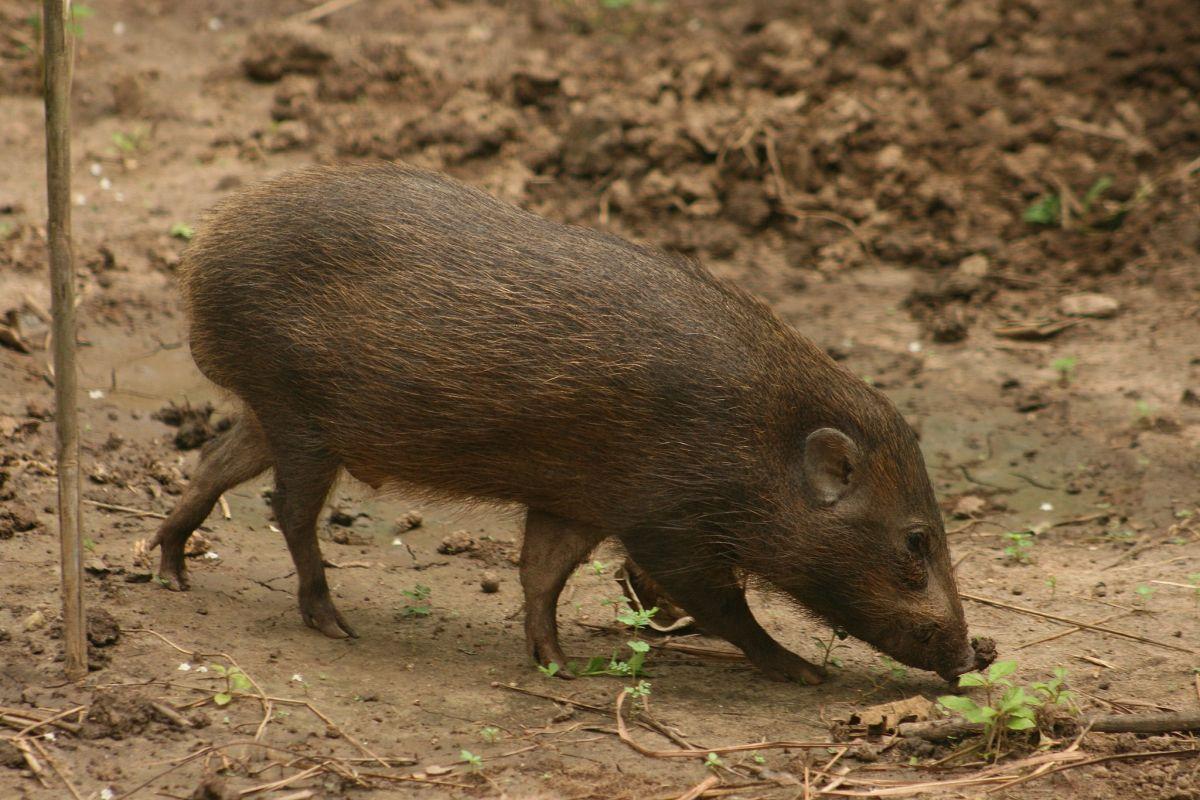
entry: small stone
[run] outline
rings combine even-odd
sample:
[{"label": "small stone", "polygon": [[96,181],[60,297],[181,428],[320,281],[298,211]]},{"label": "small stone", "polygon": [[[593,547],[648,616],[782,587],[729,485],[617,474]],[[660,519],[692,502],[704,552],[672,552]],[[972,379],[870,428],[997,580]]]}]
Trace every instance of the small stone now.
[{"label": "small stone", "polygon": [[223,777],[215,775],[211,775],[204,778],[187,800],[229,800],[238,796],[237,793],[228,788]]},{"label": "small stone", "polygon": [[968,334],[967,324],[960,309],[955,308],[942,308],[925,324],[934,342],[945,343],[954,343],[964,340]]},{"label": "small stone", "polygon": [[36,529],[39,525],[38,516],[30,507],[18,502],[13,502],[0,509],[0,540],[12,538],[14,534],[27,532]]},{"label": "small stone", "polygon": [[1200,393],[1190,388],[1186,388],[1183,392],[1181,396],[1180,402],[1185,405],[1196,407],[1200,407]]},{"label": "small stone", "polygon": [[958,266],[958,271],[964,275],[974,278],[982,278],[988,274],[990,267],[990,262],[987,256],[982,254],[975,254],[962,260]]},{"label": "small stone", "polygon": [[1014,406],[1015,410],[1021,413],[1026,413],[1042,409],[1049,405],[1049,400],[1040,390],[1034,389],[1022,393],[1017,396],[1014,401]]},{"label": "small stone", "polygon": [[920,758],[925,758],[933,756],[936,751],[936,746],[931,742],[917,736],[908,736],[901,740],[899,749],[903,754]]},{"label": "small stone", "polygon": [[1106,585],[1102,580],[1093,586],[1092,591],[1093,596],[1098,597],[1103,597],[1107,595],[1107,589]]},{"label": "small stone", "polygon": [[0,740],[0,766],[12,769],[20,769],[25,767],[26,765],[22,752],[8,740]]},{"label": "small stone", "polygon": [[1108,318],[1116,315],[1120,307],[1119,301],[1109,296],[1095,293],[1078,293],[1063,297],[1059,303],[1059,309],[1064,315],[1100,318]]},{"label": "small stone", "polygon": [[53,419],[54,413],[53,409],[42,403],[35,401],[30,401],[26,407],[26,415],[32,418],[45,421]]},{"label": "small stone", "polygon": [[982,511],[986,506],[986,500],[974,495],[966,495],[959,499],[954,508],[953,513],[956,518],[964,519],[972,517]]},{"label": "small stone", "polygon": [[105,563],[103,559],[98,557],[89,559],[84,566],[85,571],[94,575],[105,575],[111,572],[111,568]]},{"label": "small stone", "polygon": [[269,152],[283,152],[303,148],[310,144],[312,138],[310,130],[304,122],[297,120],[286,120],[279,123],[269,131],[262,136],[263,148]]},{"label": "small stone", "polygon": [[393,534],[400,534],[420,527],[423,522],[423,516],[417,511],[411,510],[397,519]]},{"label": "small stone", "polygon": [[247,43],[242,65],[247,76],[255,81],[268,82],[276,81],[288,74],[318,74],[332,56],[321,36],[321,30],[315,26],[305,25],[296,25],[266,29],[252,33]]},{"label": "small stone", "polygon": [[490,594],[498,592],[500,587],[500,578],[495,572],[487,571],[483,573],[480,582],[480,586],[483,593]]},{"label": "small stone", "polygon": [[46,622],[45,616],[42,611],[38,610],[33,612],[24,619],[23,624],[23,630],[28,631],[36,630],[45,626]]},{"label": "small stone", "polygon": [[561,74],[547,69],[530,68],[528,67],[514,72],[511,78],[511,83],[515,100],[522,105],[547,105],[551,99],[559,93],[561,81]]},{"label": "small stone", "polygon": [[902,147],[893,143],[885,146],[876,154],[876,163],[879,169],[886,171],[890,171],[895,169],[903,162],[904,156],[904,152]]}]

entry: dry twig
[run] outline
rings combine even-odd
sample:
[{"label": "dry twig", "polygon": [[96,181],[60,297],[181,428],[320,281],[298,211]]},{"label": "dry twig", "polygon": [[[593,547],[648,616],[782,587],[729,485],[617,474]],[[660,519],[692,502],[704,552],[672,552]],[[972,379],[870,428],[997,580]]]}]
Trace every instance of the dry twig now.
[{"label": "dry twig", "polygon": [[102,502],[84,498],[83,502],[102,509],[126,513],[142,517],[149,517],[159,519],[166,519],[168,515],[158,512],[145,510],[119,505]]},{"label": "dry twig", "polygon": [[[1047,636],[1027,642],[1012,648],[1013,651],[1024,649],[1039,644],[1065,637],[1084,630],[1086,628],[1078,625],[1069,629]],[[1089,624],[1095,626],[1103,625],[1114,620],[1127,616],[1133,612],[1121,612],[1106,617]]]},{"label": "dry twig", "polygon": [[717,786],[720,782],[720,778],[716,775],[710,774],[697,784],[678,796],[678,800],[696,800],[704,795],[708,790]]},{"label": "dry twig", "polygon": [[627,692],[623,690],[617,696],[615,711],[618,737],[629,746],[643,755],[656,758],[705,758],[710,754],[717,754],[754,751],[766,749],[803,748],[826,748],[830,746],[829,742],[794,741],[784,740],[718,747],[668,750],[653,750],[642,745],[631,738],[622,712]]},{"label": "dry twig", "polygon": [[1096,625],[1066,617],[1052,614],[1011,604],[1001,601],[960,592],[958,596],[972,601],[1038,617],[1082,628],[1125,638],[1179,652],[1195,655],[1200,653],[1192,649],[1148,638],[1100,625]]}]

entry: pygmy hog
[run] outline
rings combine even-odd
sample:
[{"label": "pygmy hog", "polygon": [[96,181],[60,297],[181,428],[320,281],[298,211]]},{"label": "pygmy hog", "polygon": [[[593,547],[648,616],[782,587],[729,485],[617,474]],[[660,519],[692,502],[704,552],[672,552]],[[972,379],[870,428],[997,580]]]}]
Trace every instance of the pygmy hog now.
[{"label": "pygmy hog", "polygon": [[745,293],[691,262],[602,233],[547,221],[441,175],[391,163],[304,169],[239,193],[209,214],[178,268],[193,357],[203,374],[241,399],[244,409],[235,425],[206,449],[190,486],[153,541],[162,548],[160,575],[172,588],[185,589],[184,544],[224,491],[274,467],[273,508],[297,568],[302,619],[330,637],[355,635],[330,598],[316,536],[316,519],[340,469],[374,487],[401,485],[439,497],[518,503],[527,508],[520,566],[528,649],[537,662],[566,664],[556,629],[556,600],[573,569],[606,537],[615,537],[638,565],[706,630],[735,644],[768,676],[817,684],[823,670],[781,646],[754,620],[743,593],[747,582],[771,588],[906,664],[954,676],[974,667],[940,514],[914,433],[892,404]]}]

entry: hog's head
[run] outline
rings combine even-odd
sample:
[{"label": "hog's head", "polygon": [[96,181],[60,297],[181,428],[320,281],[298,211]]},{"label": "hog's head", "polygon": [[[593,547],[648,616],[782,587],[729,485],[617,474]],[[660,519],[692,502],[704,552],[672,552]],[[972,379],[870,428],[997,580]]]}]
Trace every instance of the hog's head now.
[{"label": "hog's head", "polygon": [[975,654],[969,639],[939,510],[914,431],[883,396],[869,390],[877,412],[863,424],[810,427],[796,437],[799,451],[791,458],[788,521],[776,544],[775,562],[762,577],[820,616],[906,665],[931,670],[948,679],[975,668]]}]

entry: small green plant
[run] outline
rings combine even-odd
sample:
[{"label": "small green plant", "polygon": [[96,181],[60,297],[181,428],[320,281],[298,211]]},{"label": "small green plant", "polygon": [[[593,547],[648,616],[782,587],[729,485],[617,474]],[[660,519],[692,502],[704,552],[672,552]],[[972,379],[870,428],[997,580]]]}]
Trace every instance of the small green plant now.
[{"label": "small green plant", "polygon": [[987,703],[981,704],[970,698],[958,695],[946,695],[938,698],[939,704],[970,722],[983,725],[982,749],[984,756],[993,759],[1003,754],[1008,735],[1012,732],[1031,730],[1038,727],[1038,714],[1041,710],[1065,706],[1072,711],[1076,710],[1072,693],[1065,688],[1067,672],[1063,667],[1056,668],[1050,680],[1033,683],[1027,688],[1014,684],[1010,677],[1017,669],[1016,660],[995,661],[986,672],[968,673],[959,677],[959,687],[983,687]]},{"label": "small green plant", "polygon": [[1057,576],[1051,575],[1046,579],[1045,584],[1050,588],[1051,598],[1053,600],[1055,596],[1057,583]]},{"label": "small green plant", "polygon": [[468,765],[470,769],[477,770],[481,768],[483,763],[483,760],[481,756],[474,754],[464,748],[460,753],[460,760]]},{"label": "small green plant", "polygon": [[704,765],[711,770],[716,770],[724,766],[724,762],[722,760],[716,753],[710,752],[707,755],[704,761]]},{"label": "small green plant", "polygon": [[118,131],[113,133],[109,139],[121,156],[131,156],[147,148],[149,137],[149,130],[143,127],[138,127],[128,131]]},{"label": "small green plant", "polygon": [[186,223],[178,222],[170,226],[169,233],[171,237],[180,239],[186,241],[190,241],[194,235],[194,229]]},{"label": "small green plant", "polygon": [[88,537],[84,537],[82,540],[83,547],[90,552],[95,552],[97,545],[96,541]]},{"label": "small green plant", "polygon": [[401,590],[401,594],[407,599],[405,607],[400,611],[404,617],[420,617],[429,616],[432,612],[427,602],[431,594],[431,588],[418,583],[414,588]]},{"label": "small green plant", "polygon": [[651,685],[648,681],[640,680],[633,686],[627,687],[625,691],[631,697],[637,699],[643,699],[648,697],[651,693]]},{"label": "small green plant", "polygon": [[649,644],[639,638],[642,631],[658,611],[657,607],[634,611],[626,597],[619,600],[605,600],[602,604],[618,606],[616,620],[633,629],[633,638],[625,643],[632,653],[627,659],[621,660],[615,650],[609,659],[600,656],[592,657],[581,667],[569,664],[572,674],[579,676],[602,676],[627,677],[635,679],[644,674],[643,666],[650,648]]},{"label": "small green plant", "polygon": [[537,668],[545,677],[555,677],[560,669],[560,665],[556,662],[551,662],[546,665],[538,665]]},{"label": "small green plant", "polygon": [[[1118,226],[1134,201],[1119,205],[1115,212],[1092,214],[1094,210],[1113,183],[1112,177],[1104,174],[1096,179],[1085,193],[1081,201],[1076,202],[1071,197],[1070,202],[1086,227],[1111,228]],[[1048,193],[1041,196],[1025,209],[1022,218],[1027,223],[1045,226],[1067,226],[1067,217],[1064,213],[1064,200],[1058,193]]]},{"label": "small green plant", "polygon": [[907,677],[907,668],[887,656],[880,656],[880,660],[888,671],[889,677],[893,680],[899,680]]},{"label": "small green plant", "polygon": [[626,601],[622,606],[616,617],[619,622],[634,629],[635,636],[639,634],[641,630],[647,626],[653,617],[658,611],[657,606],[646,611],[645,609],[636,611],[630,607]]},{"label": "small green plant", "polygon": [[1135,589],[1136,594],[1139,596],[1140,600],[1143,604],[1148,604],[1155,591],[1156,590],[1146,584],[1140,584]]},{"label": "small green plant", "polygon": [[1030,550],[1033,545],[1033,531],[1027,530],[1005,532],[1004,537],[1007,542],[1003,549],[1003,553],[1010,563],[1019,564],[1030,564]]},{"label": "small green plant", "polygon": [[1138,400],[1135,404],[1135,422],[1142,427],[1150,427],[1153,423],[1155,419],[1155,409],[1148,401],[1142,400]]},{"label": "small green plant", "polygon": [[848,636],[847,632],[839,628],[834,628],[828,641],[819,637],[812,637],[813,640],[823,652],[823,658],[821,666],[824,667],[831,664],[839,669],[843,666],[841,659],[832,655],[833,651],[837,649],[847,647],[843,642]]},{"label": "small green plant", "polygon": [[1062,219],[1062,205],[1059,196],[1053,192],[1040,197],[1025,209],[1021,219],[1028,223],[1047,226],[1059,224]]},{"label": "small green plant", "polygon": [[752,758],[755,764],[762,765],[766,763],[766,759],[760,754],[755,754]]},{"label": "small green plant", "polygon": [[1073,693],[1065,689],[1067,674],[1067,670],[1063,667],[1056,667],[1053,671],[1053,678],[1043,682],[1035,682],[1030,685],[1031,690],[1045,702],[1053,706],[1065,705],[1072,710],[1076,710]]},{"label": "small green plant", "polygon": [[593,573],[597,576],[603,576],[609,565],[602,561],[594,560],[590,563],[590,567]]},{"label": "small green plant", "polygon": [[1105,532],[1105,538],[1114,542],[1126,542],[1134,538],[1136,534],[1133,530],[1126,528],[1115,528]]},{"label": "small green plant", "polygon": [[486,726],[480,730],[480,736],[485,742],[492,743],[496,742],[499,738],[501,732],[499,728],[492,726]]},{"label": "small green plant", "polygon": [[1066,387],[1070,385],[1074,375],[1075,368],[1078,362],[1077,358],[1068,356],[1059,358],[1052,361],[1051,366],[1059,375],[1059,382],[1061,386]]},{"label": "small green plant", "polygon": [[1093,206],[1113,184],[1112,178],[1107,175],[1102,175],[1095,181],[1085,194],[1082,203],[1082,209],[1085,214],[1091,211]]},{"label": "small green plant", "polygon": [[216,705],[222,707],[228,705],[236,693],[249,693],[253,687],[249,679],[242,670],[236,667],[228,667],[214,663],[209,665],[209,670],[225,679],[225,689],[214,694],[212,699]]},{"label": "small green plant", "polygon": [[1013,685],[1008,676],[1015,672],[1017,665],[1013,660],[995,662],[986,673],[969,673],[959,677],[959,687],[982,686],[985,690],[987,699],[986,704],[980,704],[968,697],[956,695],[938,697],[939,704],[951,711],[959,714],[969,722],[983,725],[983,752],[986,757],[994,758],[1002,752],[1008,732],[1026,730],[1036,727],[1037,700],[1020,687]]},{"label": "small green plant", "polygon": [[1190,519],[1194,516],[1195,512],[1190,509],[1181,509],[1176,511],[1174,515],[1177,519],[1184,520]]}]

